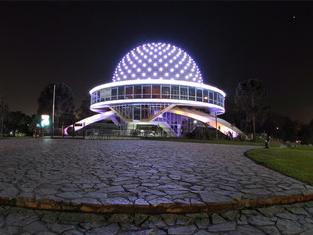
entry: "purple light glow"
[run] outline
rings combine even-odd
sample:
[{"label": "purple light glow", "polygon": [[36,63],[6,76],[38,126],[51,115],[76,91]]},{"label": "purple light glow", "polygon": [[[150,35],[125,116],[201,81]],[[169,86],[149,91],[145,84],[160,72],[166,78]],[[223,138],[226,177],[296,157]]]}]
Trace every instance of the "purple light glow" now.
[{"label": "purple light glow", "polygon": [[[102,113],[91,116],[81,120],[75,123],[74,128],[74,130],[75,132],[93,123],[106,119],[111,118],[114,114],[114,112],[112,111],[109,111]],[[72,127],[72,125],[67,127],[64,130],[64,134],[67,135],[68,135],[68,129]],[[76,126],[77,125],[79,126]]]},{"label": "purple light glow", "polygon": [[202,83],[203,81],[201,73],[195,61],[183,50],[173,45],[166,43],[162,43],[148,43],[137,47],[126,54],[118,64],[113,76],[113,82],[126,80],[145,79],[149,77],[153,79],[158,79],[161,77],[169,77],[169,79],[182,80],[187,80]]}]

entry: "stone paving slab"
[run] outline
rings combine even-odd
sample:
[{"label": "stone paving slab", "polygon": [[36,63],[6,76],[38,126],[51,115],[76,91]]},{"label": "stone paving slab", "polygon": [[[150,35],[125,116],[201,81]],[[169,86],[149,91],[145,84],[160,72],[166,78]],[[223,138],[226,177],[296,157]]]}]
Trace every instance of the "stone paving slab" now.
[{"label": "stone paving slab", "polygon": [[96,140],[64,140],[42,139],[6,139],[0,141],[0,197],[12,200],[16,198],[26,198],[40,200],[46,199],[76,204],[157,206],[162,204],[203,205],[243,200],[295,195],[310,195],[313,191],[313,187],[256,164],[242,155],[252,147],[246,146],[240,146],[154,141],[130,140],[114,140],[110,141]]},{"label": "stone paving slab", "polygon": [[285,235],[292,234],[309,235],[313,234],[313,202],[307,202],[290,205],[280,206],[274,206],[255,209],[234,210],[221,213],[206,213],[175,215],[173,214],[149,215],[143,214],[121,214],[101,215],[81,213],[73,213],[31,210],[25,209],[0,206],[0,235],[15,235],[19,234],[28,235],[32,234],[41,235],[53,235],[57,234],[70,235],[112,235],[116,234],[141,235],[156,235],[171,234],[182,235],[186,234],[203,235],[235,235],[239,234],[246,235],[262,235],[266,234],[275,235]]}]

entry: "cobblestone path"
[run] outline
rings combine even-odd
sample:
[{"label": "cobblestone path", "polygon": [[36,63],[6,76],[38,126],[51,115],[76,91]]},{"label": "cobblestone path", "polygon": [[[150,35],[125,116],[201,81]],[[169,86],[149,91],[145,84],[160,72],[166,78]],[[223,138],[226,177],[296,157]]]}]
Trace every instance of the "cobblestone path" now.
[{"label": "cobblestone path", "polygon": [[40,199],[49,199],[77,203],[116,204],[155,205],[162,203],[203,203],[228,201],[234,199],[249,199],[279,195],[304,194],[313,192],[313,187],[307,185],[258,165],[246,158],[242,154],[250,148],[246,146],[237,146],[156,141],[126,140],[99,141],[95,140],[62,140],[40,139],[8,139],[0,141],[0,197],[26,197]]},{"label": "cobblestone path", "polygon": [[245,210],[228,211],[224,213],[214,214],[195,214],[175,215],[171,214],[151,215],[136,214],[132,215],[121,214],[105,215],[43,211],[37,211],[10,207],[0,207],[0,235],[22,234],[27,235],[31,234],[42,235],[62,234],[66,235],[97,234],[102,235],[125,234],[147,235],[150,234],[173,234],[182,235],[186,234],[207,235],[211,234],[236,235],[251,235],[270,234],[268,235],[290,234],[313,235],[313,202],[308,202],[291,205],[281,206],[275,206],[264,208]]}]

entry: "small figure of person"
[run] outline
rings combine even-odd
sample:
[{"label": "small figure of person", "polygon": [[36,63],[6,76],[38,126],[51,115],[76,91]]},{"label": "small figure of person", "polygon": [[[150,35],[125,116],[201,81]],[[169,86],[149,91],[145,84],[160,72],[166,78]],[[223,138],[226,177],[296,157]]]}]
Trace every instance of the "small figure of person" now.
[{"label": "small figure of person", "polygon": [[269,134],[267,134],[265,141],[265,148],[269,149],[267,148],[269,148],[270,138]]},{"label": "small figure of person", "polygon": [[229,140],[233,140],[233,135],[231,131],[228,131],[228,136]]}]

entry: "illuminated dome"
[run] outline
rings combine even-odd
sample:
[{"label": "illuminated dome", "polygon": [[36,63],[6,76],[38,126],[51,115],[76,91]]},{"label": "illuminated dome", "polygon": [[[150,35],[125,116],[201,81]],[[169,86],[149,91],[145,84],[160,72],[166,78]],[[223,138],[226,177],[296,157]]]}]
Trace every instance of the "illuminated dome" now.
[{"label": "illuminated dome", "polygon": [[[64,133],[68,135],[68,130],[77,131],[91,124],[102,120],[109,119],[117,126],[119,130],[118,135],[163,136],[187,136],[199,127],[205,127],[215,128],[225,135],[235,137],[243,133],[225,120],[216,117],[225,112],[225,92],[216,87],[208,84],[204,84],[202,78],[200,71],[194,60],[183,50],[171,44],[158,42],[156,43],[147,43],[133,49],[122,58],[113,74],[113,82],[101,84],[89,90],[90,98],[90,110],[97,113],[94,115],[81,120],[70,126],[64,129]],[[97,135],[103,131],[96,131]]]},{"label": "illuminated dome", "polygon": [[194,60],[183,50],[175,46],[168,43],[148,43],[137,47],[126,54],[118,64],[113,76],[113,82],[128,80],[158,79],[163,80],[179,80],[203,83],[202,77],[199,69]]}]

